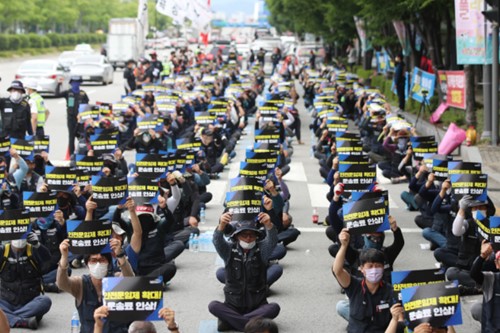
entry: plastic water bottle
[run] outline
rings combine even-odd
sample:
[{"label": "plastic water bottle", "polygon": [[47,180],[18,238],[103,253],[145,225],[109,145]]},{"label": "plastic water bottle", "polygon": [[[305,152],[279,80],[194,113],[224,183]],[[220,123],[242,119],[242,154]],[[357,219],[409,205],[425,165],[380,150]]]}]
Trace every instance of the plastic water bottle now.
[{"label": "plastic water bottle", "polygon": [[205,209],[203,206],[200,210],[200,222],[201,224],[205,224],[206,220],[206,216]]},{"label": "plastic water bottle", "polygon": [[199,235],[199,251],[202,252],[206,252],[206,246],[207,244],[206,239],[207,241],[206,234],[204,233]]},{"label": "plastic water bottle", "polygon": [[79,315],[77,311],[75,311],[71,319],[71,333],[79,333],[80,331],[80,324]]},{"label": "plastic water bottle", "polygon": [[193,239],[192,248],[193,248],[193,252],[199,252],[199,239],[197,235],[195,235]]},{"label": "plastic water bottle", "polygon": [[315,224],[318,224],[319,217],[316,206],[315,208],[313,208],[312,218],[312,222]]},{"label": "plastic water bottle", "polygon": [[189,239],[188,243],[189,251],[192,252],[193,252],[193,247],[194,233],[191,233]]}]

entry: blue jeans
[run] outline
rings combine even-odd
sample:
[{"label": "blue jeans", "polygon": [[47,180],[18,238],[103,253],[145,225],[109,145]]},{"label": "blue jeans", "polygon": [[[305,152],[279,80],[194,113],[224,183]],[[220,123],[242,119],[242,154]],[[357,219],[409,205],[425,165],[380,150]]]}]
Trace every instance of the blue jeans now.
[{"label": "blue jeans", "polygon": [[18,321],[33,317],[38,317],[39,319],[49,311],[51,307],[52,301],[48,296],[41,295],[36,297],[25,305],[18,305],[16,306],[9,303],[4,300],[0,299],[0,308],[6,315],[8,319],[10,327],[14,327]]},{"label": "blue jeans", "polygon": [[430,241],[435,244],[440,248],[441,248],[445,247],[447,242],[446,237],[442,234],[436,231],[431,228],[424,228],[422,232],[422,234],[425,239]]},{"label": "blue jeans", "polygon": [[349,300],[340,300],[336,305],[336,310],[338,315],[339,315],[347,321],[349,321],[350,308],[349,305]]}]

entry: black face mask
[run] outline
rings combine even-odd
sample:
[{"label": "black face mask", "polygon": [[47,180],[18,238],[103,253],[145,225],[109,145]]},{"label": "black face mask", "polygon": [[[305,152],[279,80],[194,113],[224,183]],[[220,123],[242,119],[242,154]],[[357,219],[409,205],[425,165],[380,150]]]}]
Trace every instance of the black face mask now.
[{"label": "black face mask", "polygon": [[64,197],[60,197],[58,198],[57,199],[57,203],[60,208],[66,208],[69,204],[70,200],[68,198]]},{"label": "black face mask", "polygon": [[157,225],[157,224],[154,218],[149,214],[143,214],[139,216],[139,220],[141,224],[142,230],[146,233],[155,229]]}]

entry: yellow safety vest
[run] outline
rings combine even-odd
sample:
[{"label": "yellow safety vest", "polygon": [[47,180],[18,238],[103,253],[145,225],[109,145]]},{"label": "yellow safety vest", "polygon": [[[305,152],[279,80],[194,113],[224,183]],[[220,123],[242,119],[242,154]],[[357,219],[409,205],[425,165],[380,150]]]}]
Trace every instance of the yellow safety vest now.
[{"label": "yellow safety vest", "polygon": [[30,95],[30,100],[31,100],[36,104],[37,110],[37,127],[44,127],[46,120],[46,110],[43,99],[38,92],[35,92]]}]

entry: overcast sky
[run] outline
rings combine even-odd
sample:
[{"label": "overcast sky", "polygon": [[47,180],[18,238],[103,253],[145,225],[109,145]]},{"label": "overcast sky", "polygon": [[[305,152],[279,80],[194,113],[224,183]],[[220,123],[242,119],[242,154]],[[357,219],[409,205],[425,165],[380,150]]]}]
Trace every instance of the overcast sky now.
[{"label": "overcast sky", "polygon": [[224,12],[230,14],[237,12],[243,12],[248,15],[253,15],[254,5],[257,0],[211,0],[211,5],[212,9],[216,12]]}]

